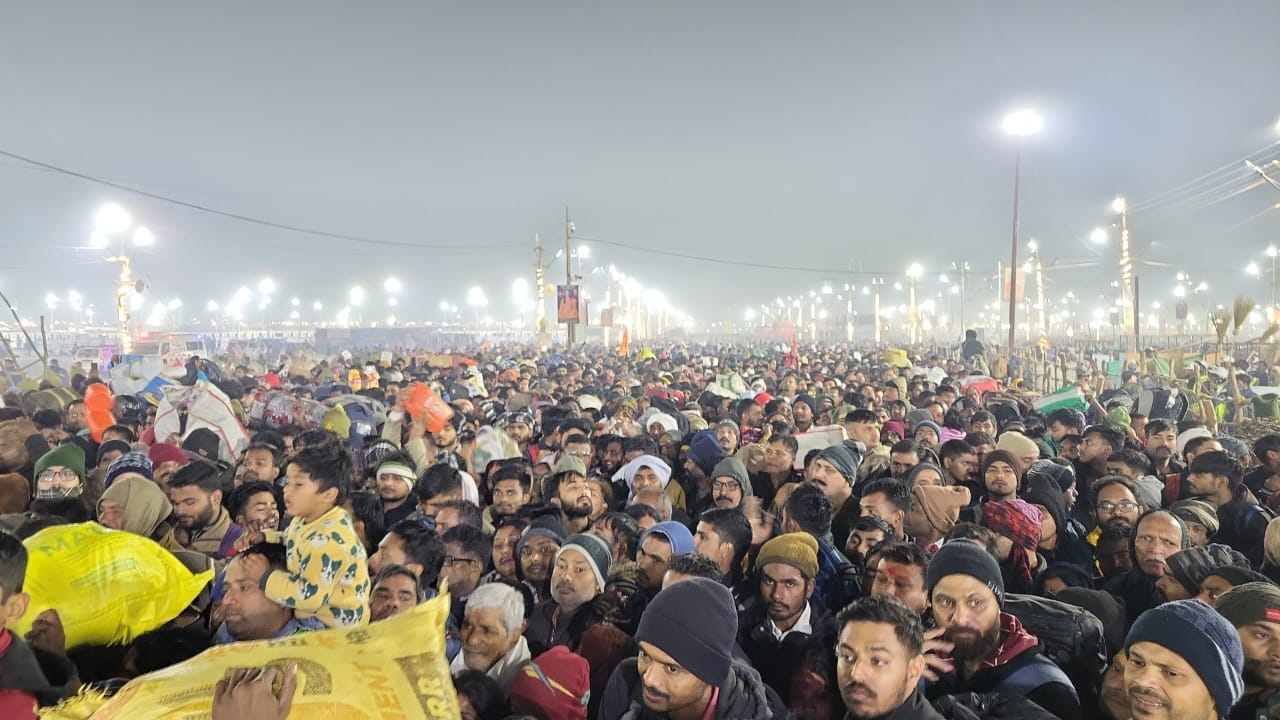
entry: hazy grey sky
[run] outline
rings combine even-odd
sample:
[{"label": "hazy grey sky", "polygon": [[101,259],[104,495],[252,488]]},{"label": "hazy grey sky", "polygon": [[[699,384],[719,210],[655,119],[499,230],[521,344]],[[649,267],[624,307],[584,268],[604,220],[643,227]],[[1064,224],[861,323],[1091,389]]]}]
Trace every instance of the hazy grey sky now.
[{"label": "hazy grey sky", "polygon": [[[664,250],[830,270],[837,283],[852,259],[868,270],[899,272],[916,259],[933,274],[960,259],[989,274],[1008,253],[1013,144],[998,129],[1004,112],[1028,104],[1040,109],[1047,125],[1025,149],[1023,236],[1040,238],[1048,261],[1094,258],[1082,238],[1110,218],[1105,207],[1118,191],[1137,203],[1274,142],[1278,116],[1271,48],[1280,5],[1270,0],[1230,2],[763,2],[527,3],[121,2],[10,3],[0,30],[0,149],[230,212],[406,244],[520,246],[482,252],[406,250],[314,238],[199,213],[0,160],[0,284],[26,307],[74,287],[109,313],[112,270],[85,247],[98,203],[115,199],[156,232],[158,244],[136,262],[158,299],[180,296],[194,310],[268,274],[280,285],[277,303],[293,295],[335,306],[355,282],[373,291],[392,273],[407,286],[403,298],[431,318],[442,298],[459,303],[471,283],[486,287],[498,315],[509,314],[511,281],[530,267],[533,234],[559,243],[566,203],[582,236]],[[1171,202],[1133,221],[1152,258],[1203,274],[1225,302],[1244,279],[1242,266],[1277,236],[1275,213],[1241,224],[1280,197],[1262,187],[1201,211],[1197,202]],[[597,245],[596,257],[631,273],[701,317],[738,315],[747,304],[813,287],[822,275],[722,266]],[[1097,268],[1050,273],[1054,289],[1104,285]],[[1168,295],[1170,270],[1144,270],[1143,291]]]}]

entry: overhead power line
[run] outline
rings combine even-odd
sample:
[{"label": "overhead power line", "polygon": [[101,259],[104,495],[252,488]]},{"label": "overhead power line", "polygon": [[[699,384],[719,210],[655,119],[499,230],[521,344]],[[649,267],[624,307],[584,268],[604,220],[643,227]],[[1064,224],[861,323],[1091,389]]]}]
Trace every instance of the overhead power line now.
[{"label": "overhead power line", "polygon": [[9,151],[0,149],[0,156],[23,162],[31,166],[154,200],[209,214],[278,230],[355,243],[419,250],[486,250],[524,247],[525,243],[514,243],[495,245],[447,245],[414,243],[363,237],[284,223],[211,207],[169,196],[44,162]]},{"label": "overhead power line", "polygon": [[715,257],[660,249],[625,243],[575,235],[575,239],[648,254],[722,265],[805,273],[824,274],[833,278],[852,275],[861,276],[906,276],[905,271],[888,271],[852,270],[844,268],[819,268],[781,265],[770,263],[762,263],[722,257]]}]

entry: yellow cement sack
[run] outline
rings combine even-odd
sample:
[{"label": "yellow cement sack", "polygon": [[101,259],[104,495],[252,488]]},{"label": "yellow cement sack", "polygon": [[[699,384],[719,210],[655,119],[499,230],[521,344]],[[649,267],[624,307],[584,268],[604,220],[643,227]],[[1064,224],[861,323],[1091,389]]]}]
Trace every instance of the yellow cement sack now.
[{"label": "yellow cement sack", "polygon": [[215,647],[181,664],[134,679],[107,702],[96,696],[81,696],[41,714],[41,718],[63,720],[90,717],[95,720],[209,720],[215,684],[236,669],[274,665],[282,670],[291,664],[297,664],[297,687],[289,717],[293,720],[455,720],[461,717],[445,654],[444,627],[451,600],[443,594],[403,614],[360,628],[343,628],[293,635],[285,639],[239,643]]},{"label": "yellow cement sack", "polygon": [[156,542],[133,533],[107,529],[93,522],[49,527],[24,540],[29,560],[23,588],[31,597],[30,608],[14,629],[20,636],[29,631],[32,621],[44,610],[57,609],[63,624],[69,649],[87,644],[107,645],[127,643],[140,634],[154,630],[180,614],[215,576],[212,570],[194,576],[180,561]]}]

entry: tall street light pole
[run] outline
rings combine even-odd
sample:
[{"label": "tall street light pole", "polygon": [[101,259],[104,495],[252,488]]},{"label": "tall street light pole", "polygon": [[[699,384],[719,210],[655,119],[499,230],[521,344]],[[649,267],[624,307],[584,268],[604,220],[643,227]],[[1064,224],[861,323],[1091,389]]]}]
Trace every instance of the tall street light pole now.
[{"label": "tall street light pole", "polygon": [[1016,339],[1018,249],[1019,241],[1021,155],[1023,138],[1038,133],[1042,126],[1042,119],[1034,110],[1022,109],[1008,114],[1001,125],[1005,133],[1016,138],[1012,223],[1012,229],[1008,312],[1009,317],[1008,354],[1012,359]]}]

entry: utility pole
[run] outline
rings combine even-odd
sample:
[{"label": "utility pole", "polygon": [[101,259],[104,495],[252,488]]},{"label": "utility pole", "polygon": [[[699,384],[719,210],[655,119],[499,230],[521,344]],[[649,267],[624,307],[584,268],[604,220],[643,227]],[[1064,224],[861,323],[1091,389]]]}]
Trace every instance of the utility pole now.
[{"label": "utility pole", "polygon": [[1122,279],[1121,285],[1122,301],[1125,312],[1132,312],[1132,323],[1126,323],[1132,330],[1132,346],[1129,351],[1136,353],[1140,352],[1140,321],[1137,304],[1136,293],[1137,280],[1134,271],[1134,262],[1131,252],[1130,234],[1127,219],[1127,203],[1123,197],[1117,197],[1112,204],[1112,209],[1119,215],[1120,233],[1120,256],[1119,260]]},{"label": "utility pole", "polygon": [[[566,205],[565,212],[565,246],[564,250],[566,269],[566,284],[573,292],[574,280],[572,269],[572,236],[574,228],[570,215],[569,209]],[[569,346],[574,346],[576,338],[576,317],[567,323],[567,341]]]},{"label": "utility pole", "polygon": [[536,299],[535,312],[535,342],[540,347],[544,347],[550,343],[547,335],[545,305],[545,282],[547,266],[543,263],[543,250],[539,235],[535,234],[535,295]]}]

